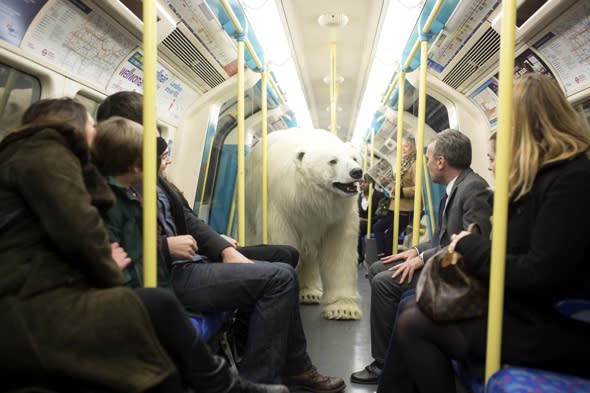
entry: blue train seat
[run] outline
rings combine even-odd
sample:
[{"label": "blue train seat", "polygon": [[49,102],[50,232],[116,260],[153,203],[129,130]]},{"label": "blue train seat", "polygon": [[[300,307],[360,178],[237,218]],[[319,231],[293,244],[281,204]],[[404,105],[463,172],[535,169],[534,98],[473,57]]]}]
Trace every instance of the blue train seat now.
[{"label": "blue train seat", "polygon": [[487,386],[486,393],[518,393],[522,392],[557,393],[586,393],[590,392],[590,381],[580,378],[563,374],[559,374],[542,370],[517,367],[506,367],[495,373],[490,379]]},{"label": "blue train seat", "polygon": [[199,334],[206,342],[210,342],[220,331],[223,325],[228,321],[232,314],[231,310],[222,312],[193,314],[194,313],[189,314],[189,319]]},{"label": "blue train seat", "polygon": [[231,344],[234,342],[230,336],[230,327],[235,311],[221,311],[223,312],[205,313],[198,314],[189,312],[189,318],[192,324],[201,337],[209,344],[213,351],[220,353],[226,358],[231,368],[237,371],[237,365],[236,361],[237,357],[235,346]]},{"label": "blue train seat", "polygon": [[[490,379],[485,390],[486,393],[519,393],[524,392],[547,393],[590,393],[590,380],[580,378],[568,375],[541,370],[519,367],[508,366],[503,368],[494,374]],[[590,323],[590,300],[584,299],[565,299],[555,304],[555,309],[564,315],[577,320]],[[484,393],[484,382],[472,376],[457,362],[453,361],[453,368],[463,383],[474,393]]]}]

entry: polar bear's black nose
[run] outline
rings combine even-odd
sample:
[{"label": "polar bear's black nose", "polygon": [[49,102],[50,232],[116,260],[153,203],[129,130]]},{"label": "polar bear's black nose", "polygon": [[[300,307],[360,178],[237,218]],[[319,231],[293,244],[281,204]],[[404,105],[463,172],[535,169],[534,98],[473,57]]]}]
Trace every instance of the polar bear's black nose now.
[{"label": "polar bear's black nose", "polygon": [[359,179],[361,178],[363,173],[361,168],[356,168],[354,169],[353,169],[349,172],[350,176],[354,179]]}]

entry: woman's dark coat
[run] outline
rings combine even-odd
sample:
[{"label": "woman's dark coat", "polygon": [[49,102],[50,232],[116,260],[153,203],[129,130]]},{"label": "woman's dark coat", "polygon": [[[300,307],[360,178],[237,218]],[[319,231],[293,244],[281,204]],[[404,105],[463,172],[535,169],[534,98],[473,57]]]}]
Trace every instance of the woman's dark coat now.
[{"label": "woman's dark coat", "polygon": [[[512,364],[551,369],[590,377],[590,325],[564,317],[554,309],[555,302],[563,299],[580,297],[590,299],[590,244],[587,227],[590,222],[590,205],[587,200],[590,193],[590,161],[581,155],[575,159],[548,164],[539,171],[530,193],[509,205],[509,218],[506,261],[504,318],[502,348],[502,362]],[[467,270],[488,282],[490,271],[490,242],[482,237],[473,235],[460,240],[455,249],[463,254]],[[472,357],[481,364],[485,351],[485,331],[486,321],[482,319],[463,323]]]},{"label": "woman's dark coat", "polygon": [[17,387],[20,383],[42,384],[73,379],[86,386],[100,386],[96,391],[142,392],[159,383],[174,371],[174,366],[155,335],[148,316],[139,300],[130,289],[118,286],[123,282],[121,272],[111,258],[111,249],[98,210],[91,205],[91,198],[85,187],[80,162],[70,149],[63,136],[55,130],[45,129],[11,143],[0,151],[0,385]]}]

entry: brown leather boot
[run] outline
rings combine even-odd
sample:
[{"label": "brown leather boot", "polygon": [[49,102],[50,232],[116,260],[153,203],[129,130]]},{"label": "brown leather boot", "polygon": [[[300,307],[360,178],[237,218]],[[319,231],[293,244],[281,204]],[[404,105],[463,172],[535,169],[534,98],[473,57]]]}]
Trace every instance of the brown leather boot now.
[{"label": "brown leather boot", "polygon": [[311,368],[298,375],[283,378],[283,383],[288,386],[289,390],[293,391],[300,390],[304,390],[315,393],[334,393],[341,392],[347,386],[342,378],[325,376],[319,373],[313,365]]}]

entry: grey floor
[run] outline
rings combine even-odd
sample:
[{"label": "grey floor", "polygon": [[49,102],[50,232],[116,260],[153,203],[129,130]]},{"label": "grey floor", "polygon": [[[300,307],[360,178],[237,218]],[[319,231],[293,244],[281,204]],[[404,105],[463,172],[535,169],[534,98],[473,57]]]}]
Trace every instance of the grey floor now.
[{"label": "grey floor", "polygon": [[374,392],[378,386],[354,384],[350,383],[350,374],[361,369],[372,361],[370,354],[370,328],[369,319],[370,289],[368,281],[365,277],[366,270],[363,265],[359,265],[358,274],[358,287],[361,298],[361,304],[363,315],[360,321],[332,321],[324,319],[320,316],[320,307],[316,305],[300,305],[301,315],[307,339],[308,351],[314,364],[322,374],[343,377],[347,385],[346,393],[359,393]]}]

